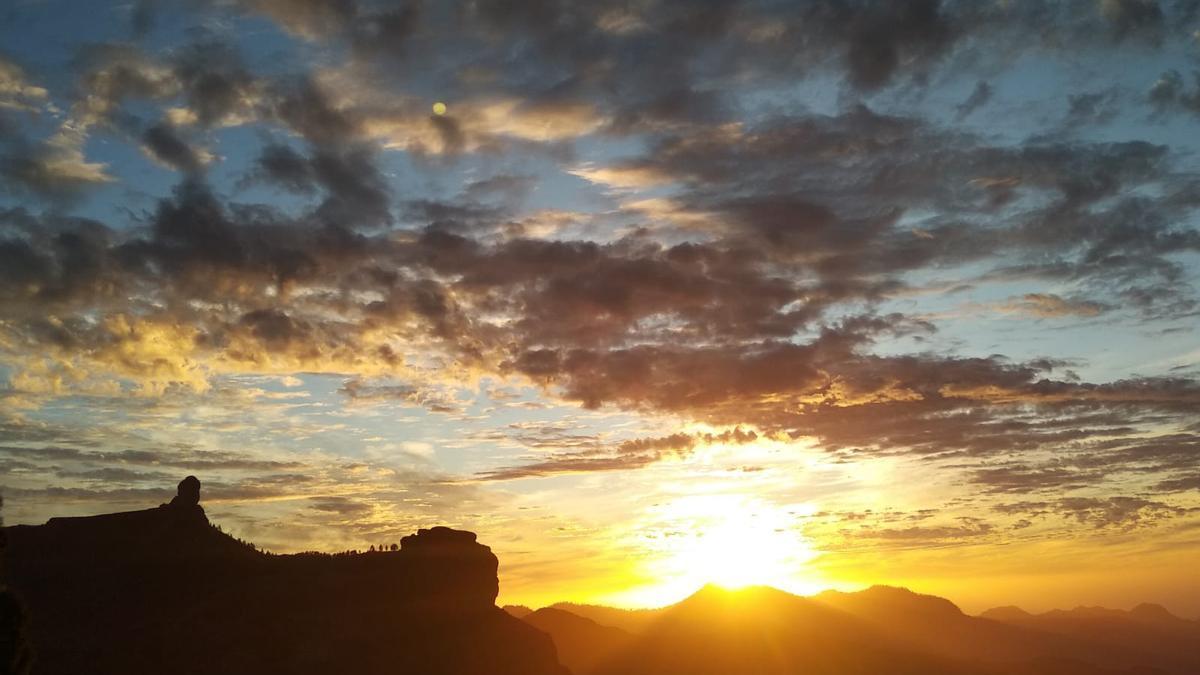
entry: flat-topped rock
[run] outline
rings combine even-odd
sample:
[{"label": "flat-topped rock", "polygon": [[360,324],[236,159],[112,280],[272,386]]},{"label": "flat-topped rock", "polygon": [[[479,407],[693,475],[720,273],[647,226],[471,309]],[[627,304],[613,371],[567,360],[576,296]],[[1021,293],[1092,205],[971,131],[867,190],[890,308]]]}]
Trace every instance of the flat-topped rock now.
[{"label": "flat-topped rock", "polygon": [[403,537],[398,557],[402,562],[407,593],[416,600],[435,603],[439,605],[464,608],[493,606],[498,593],[498,560],[489,547],[479,544],[475,533],[441,526],[420,530],[416,534]]}]

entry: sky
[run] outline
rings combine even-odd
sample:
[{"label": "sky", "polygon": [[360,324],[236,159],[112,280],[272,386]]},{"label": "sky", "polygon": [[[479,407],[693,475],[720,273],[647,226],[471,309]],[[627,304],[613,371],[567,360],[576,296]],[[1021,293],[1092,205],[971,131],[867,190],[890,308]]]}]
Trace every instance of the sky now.
[{"label": "sky", "polygon": [[1190,0],[659,1],[475,0],[406,3],[363,0],[9,0],[0,11],[0,485],[8,524],[153,506],[169,499],[183,475],[199,476],[210,521],[272,552],[363,550],[437,523],[472,530],[500,557],[501,603],[547,604],[561,600],[650,607],[676,601],[705,583],[770,584],[799,594],[888,583],[949,597],[971,612],[1013,603],[1029,610],[1156,601],[1185,616],[1200,617],[1200,1]]}]

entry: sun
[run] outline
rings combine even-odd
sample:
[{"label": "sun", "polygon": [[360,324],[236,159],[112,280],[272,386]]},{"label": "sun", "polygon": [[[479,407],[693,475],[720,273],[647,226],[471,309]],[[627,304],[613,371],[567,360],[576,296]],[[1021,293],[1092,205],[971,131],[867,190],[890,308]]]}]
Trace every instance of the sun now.
[{"label": "sun", "polygon": [[764,584],[802,595],[815,592],[820,588],[809,575],[806,564],[817,555],[809,542],[796,528],[796,511],[742,495],[717,494],[685,496],[656,508],[652,524],[643,531],[651,547],[644,562],[648,575],[659,581],[631,594],[629,598],[638,604],[652,605],[674,602],[708,583],[732,590]]}]

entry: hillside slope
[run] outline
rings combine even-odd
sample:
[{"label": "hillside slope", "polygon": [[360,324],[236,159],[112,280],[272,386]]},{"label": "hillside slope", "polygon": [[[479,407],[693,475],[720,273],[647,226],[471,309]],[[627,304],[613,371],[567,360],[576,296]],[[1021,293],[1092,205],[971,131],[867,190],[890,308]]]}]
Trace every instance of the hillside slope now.
[{"label": "hillside slope", "polygon": [[550,638],[494,606],[498,588],[496,557],[470,533],[435,527],[404,538],[399,551],[333,555],[268,555],[255,550],[212,527],[199,504],[199,484],[184,483],[173,503],[155,509],[83,518],[55,518],[44,525],[7,527],[9,582],[30,607],[38,675],[115,674],[241,674],[410,673],[457,675],[565,675]]}]

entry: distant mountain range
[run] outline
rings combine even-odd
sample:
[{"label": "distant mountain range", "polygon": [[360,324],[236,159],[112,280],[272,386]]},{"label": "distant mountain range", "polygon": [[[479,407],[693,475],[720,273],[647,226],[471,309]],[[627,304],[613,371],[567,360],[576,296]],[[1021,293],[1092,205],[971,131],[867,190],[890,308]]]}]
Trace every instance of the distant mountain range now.
[{"label": "distant mountain range", "polygon": [[468,532],[435,527],[404,538],[398,550],[361,553],[270,555],[229,536],[210,524],[199,504],[199,482],[189,478],[171,504],[145,510],[81,518],[54,518],[44,525],[7,527],[7,581],[28,606],[37,675],[327,674],[516,675],[1193,675],[1200,673],[1200,622],[1178,618],[1158,605],[1141,605],[1130,611],[1089,608],[1033,614],[1007,606],[969,617],[948,600],[881,585],[856,593],[828,592],[805,598],[764,586],[732,591],[709,585],[677,604],[660,609],[636,610],[563,603],[535,610],[519,606],[496,608],[498,560]]},{"label": "distant mountain range", "polygon": [[856,593],[827,592],[811,597],[798,597],[766,586],[731,592],[711,585],[677,604],[656,610],[627,610],[591,605],[560,604],[524,614],[521,619],[552,636],[558,648],[560,660],[577,675],[826,674],[830,675],[905,674],[1052,675],[1194,675],[1200,672],[1200,622],[1177,618],[1159,606],[1143,605],[1131,611],[1088,609],[1032,615],[1014,608],[995,609],[978,617],[966,615],[948,600],[881,585]]}]

